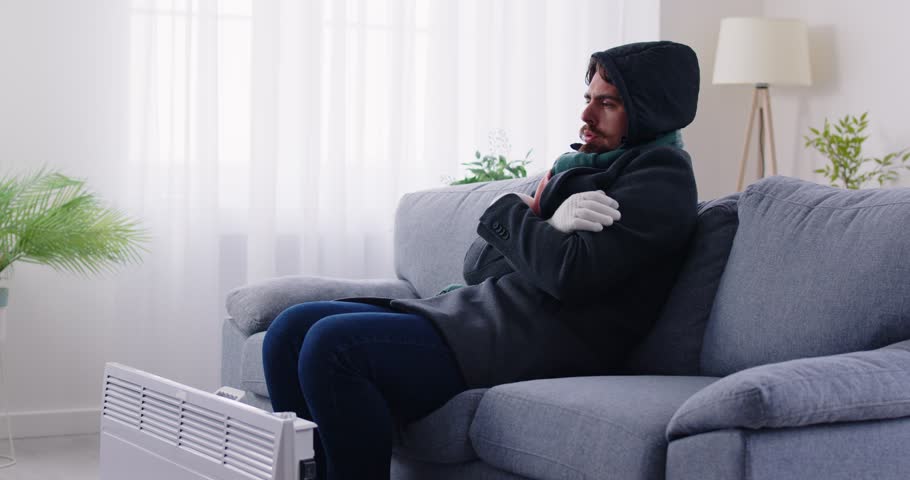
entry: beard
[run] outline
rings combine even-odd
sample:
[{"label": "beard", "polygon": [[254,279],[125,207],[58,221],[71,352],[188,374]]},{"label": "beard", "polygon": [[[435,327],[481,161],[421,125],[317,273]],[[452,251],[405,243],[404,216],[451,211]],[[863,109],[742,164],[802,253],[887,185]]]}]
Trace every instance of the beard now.
[{"label": "beard", "polygon": [[590,132],[596,135],[594,141],[584,143],[579,147],[578,151],[584,153],[602,153],[610,151],[613,149],[604,143],[597,142],[596,140],[606,138],[601,133],[586,124],[581,127],[579,131],[579,136],[584,142],[584,133]]}]

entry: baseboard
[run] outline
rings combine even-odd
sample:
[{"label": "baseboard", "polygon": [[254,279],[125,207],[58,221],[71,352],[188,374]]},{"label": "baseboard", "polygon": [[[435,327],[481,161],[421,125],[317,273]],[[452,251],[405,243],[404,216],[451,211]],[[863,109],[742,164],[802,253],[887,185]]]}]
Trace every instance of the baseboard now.
[{"label": "baseboard", "polygon": [[[11,412],[10,417],[13,436],[19,438],[70,435],[98,433],[100,429],[100,408],[88,408],[86,409],[75,409],[27,412]],[[5,424],[0,417],[0,437],[6,437]]]}]

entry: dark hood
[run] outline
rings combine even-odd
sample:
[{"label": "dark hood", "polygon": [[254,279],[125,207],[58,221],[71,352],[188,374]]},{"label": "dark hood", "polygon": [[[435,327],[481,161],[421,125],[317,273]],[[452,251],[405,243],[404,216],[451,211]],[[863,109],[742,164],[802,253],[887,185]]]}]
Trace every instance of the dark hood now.
[{"label": "dark hood", "polygon": [[699,66],[695,52],[689,46],[667,41],[626,44],[591,55],[605,66],[607,74],[620,93],[627,113],[629,125],[624,145],[631,146],[652,140],[661,134],[685,127],[695,118],[700,81]]}]

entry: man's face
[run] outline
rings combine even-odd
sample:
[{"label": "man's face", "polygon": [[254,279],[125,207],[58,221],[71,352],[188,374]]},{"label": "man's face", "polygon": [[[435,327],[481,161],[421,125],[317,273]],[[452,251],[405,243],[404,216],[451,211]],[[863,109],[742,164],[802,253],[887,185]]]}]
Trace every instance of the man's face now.
[{"label": "man's face", "polygon": [[622,139],[627,133],[628,125],[626,112],[617,88],[612,84],[604,80],[599,70],[593,77],[587,91],[584,96],[586,104],[580,116],[585,125],[581,128],[580,135],[585,144],[582,151],[591,152],[599,152],[608,151],[616,148],[622,143]]}]

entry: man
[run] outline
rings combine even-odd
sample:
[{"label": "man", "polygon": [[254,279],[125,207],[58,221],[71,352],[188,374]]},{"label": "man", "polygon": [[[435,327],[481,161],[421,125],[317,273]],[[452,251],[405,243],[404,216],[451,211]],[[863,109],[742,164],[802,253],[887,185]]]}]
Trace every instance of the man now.
[{"label": "man", "polygon": [[470,285],[431,298],[406,300],[370,299],[307,303],[288,308],[271,324],[262,347],[266,379],[274,410],[290,410],[319,424],[321,479],[388,479],[394,423],[409,423],[433,411],[462,390],[531,379],[612,373],[655,321],[681,261],[682,250],[695,224],[697,195],[689,156],[681,149],[678,130],[689,124],[695,116],[699,83],[698,59],[689,47],[668,41],[625,45],[592,55],[586,78],[588,85],[579,150],[561,156],[543,179],[534,197],[510,193],[496,199],[480,217],[477,231],[480,237],[466,259],[466,279]]}]

